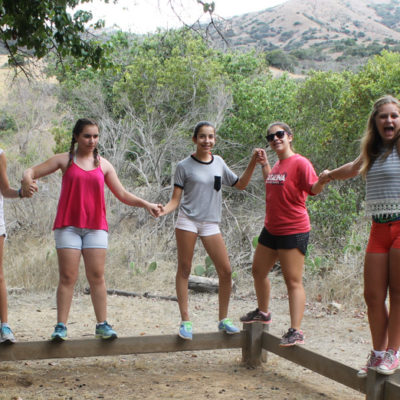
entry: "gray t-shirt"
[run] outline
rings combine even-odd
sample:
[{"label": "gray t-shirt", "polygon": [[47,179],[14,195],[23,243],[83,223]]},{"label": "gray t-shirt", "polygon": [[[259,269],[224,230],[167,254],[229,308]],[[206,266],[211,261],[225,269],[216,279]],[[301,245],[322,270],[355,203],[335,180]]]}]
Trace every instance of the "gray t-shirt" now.
[{"label": "gray t-shirt", "polygon": [[183,189],[184,193],[180,205],[180,210],[191,219],[203,222],[214,222],[219,223],[221,220],[222,198],[222,193],[221,188],[222,184],[230,186],[234,186],[237,182],[239,178],[228,167],[220,156],[215,155],[210,162],[205,163],[198,160],[192,155],[179,162],[176,169],[174,179],[174,185]]}]

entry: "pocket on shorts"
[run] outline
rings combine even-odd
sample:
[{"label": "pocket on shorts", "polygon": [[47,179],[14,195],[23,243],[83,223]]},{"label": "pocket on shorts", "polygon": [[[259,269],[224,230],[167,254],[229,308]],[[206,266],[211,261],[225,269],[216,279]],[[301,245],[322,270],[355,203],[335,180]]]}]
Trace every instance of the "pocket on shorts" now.
[{"label": "pocket on shorts", "polygon": [[221,176],[214,176],[214,188],[217,192],[218,191],[221,189],[222,183]]}]

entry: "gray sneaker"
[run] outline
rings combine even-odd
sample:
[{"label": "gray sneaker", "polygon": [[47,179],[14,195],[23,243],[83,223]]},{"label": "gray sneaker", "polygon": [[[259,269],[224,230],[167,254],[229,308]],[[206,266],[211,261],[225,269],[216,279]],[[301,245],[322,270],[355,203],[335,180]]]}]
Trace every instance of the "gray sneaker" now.
[{"label": "gray sneaker", "polygon": [[283,336],[280,343],[280,346],[284,347],[293,346],[297,344],[304,344],[304,335],[302,331],[300,330],[296,330],[293,328],[289,328],[288,332],[285,334]]}]

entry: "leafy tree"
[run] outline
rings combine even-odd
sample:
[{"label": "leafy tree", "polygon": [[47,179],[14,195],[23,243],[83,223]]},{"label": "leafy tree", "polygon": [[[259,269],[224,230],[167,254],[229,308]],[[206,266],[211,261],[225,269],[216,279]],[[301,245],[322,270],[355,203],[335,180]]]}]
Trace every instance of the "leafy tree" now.
[{"label": "leafy tree", "polygon": [[261,76],[253,76],[245,78],[232,86],[232,92],[233,102],[232,106],[225,115],[224,122],[220,129],[220,135],[232,142],[241,144],[245,153],[229,154],[229,158],[240,158],[248,156],[248,148],[254,146],[260,146],[260,144],[265,142],[265,134],[267,126],[272,122],[276,120],[284,121],[290,124],[294,113],[294,102],[297,83],[286,75],[276,79],[275,80],[269,72]]},{"label": "leafy tree", "polygon": [[[74,8],[81,3],[89,2],[92,0],[0,0],[0,17],[1,21],[0,34],[0,41],[5,48],[9,55],[9,60],[11,64],[24,70],[23,63],[27,57],[34,56],[39,59],[52,52],[56,53],[60,60],[69,55],[78,59],[85,64],[89,64],[96,68],[102,63],[103,49],[99,42],[92,40],[88,37],[86,25],[92,18],[92,14],[78,9],[72,17],[68,11],[68,7]],[[91,27],[96,28],[103,26],[103,21],[99,21]]]}]

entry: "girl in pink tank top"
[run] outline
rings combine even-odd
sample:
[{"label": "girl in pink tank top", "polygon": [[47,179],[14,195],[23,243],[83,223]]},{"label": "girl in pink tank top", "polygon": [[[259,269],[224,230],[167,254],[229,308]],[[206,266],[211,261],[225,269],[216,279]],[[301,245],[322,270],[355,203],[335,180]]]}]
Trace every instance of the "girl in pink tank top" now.
[{"label": "girl in pink tank top", "polygon": [[73,295],[74,287],[78,277],[80,257],[83,256],[88,281],[97,322],[95,330],[95,337],[105,339],[113,339],[117,337],[116,333],[108,323],[106,318],[107,310],[106,302],[107,294],[104,276],[108,229],[104,193],[104,182],[119,200],[127,205],[145,208],[152,216],[158,217],[163,205],[148,202],[127,191],[121,183],[114,168],[109,161],[98,155],[99,128],[96,122],[90,119],[79,119],[76,123],[72,133],[72,138],[69,152],[57,154],[46,161],[26,170],[23,175],[22,189],[28,191],[30,186],[37,179],[61,170],[63,174],[61,191],[55,221],[53,226],[59,265],[59,282],[57,290],[57,323],[50,339],[56,341],[64,341],[67,337],[67,322]]}]

